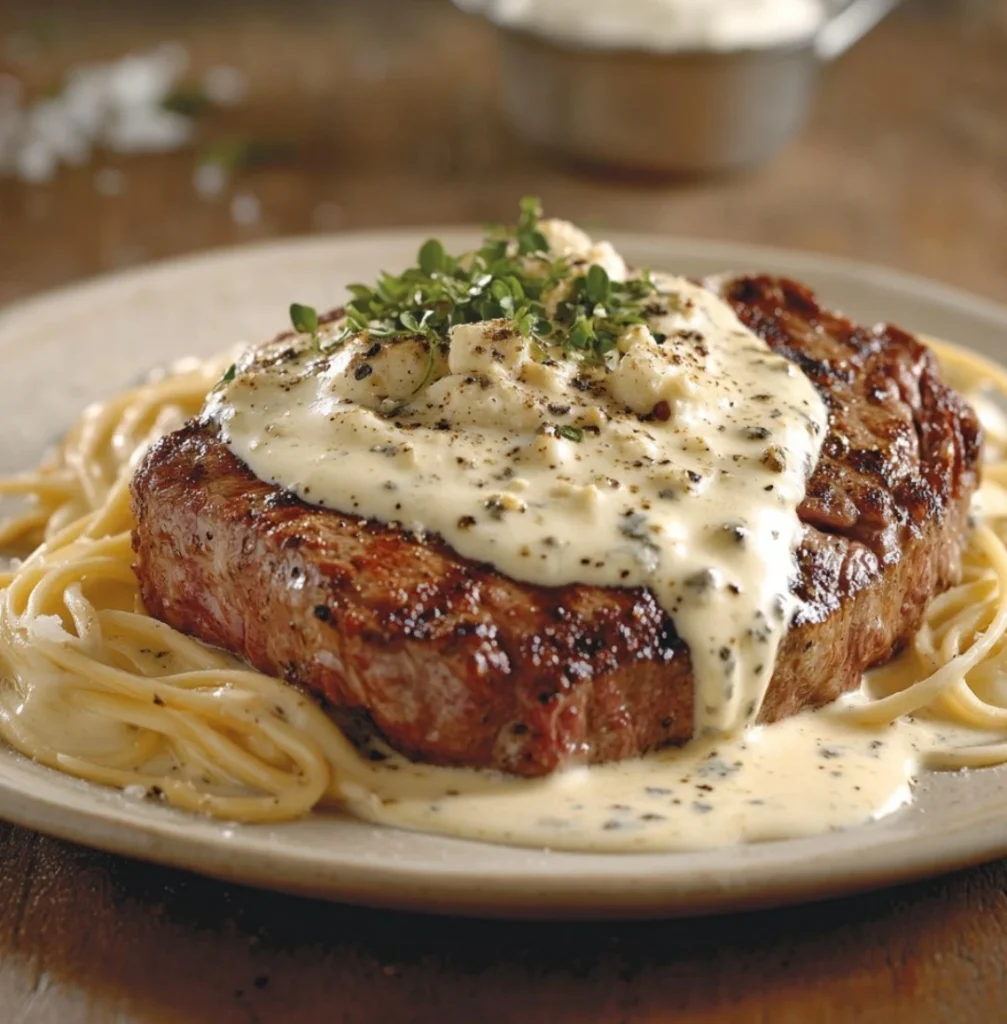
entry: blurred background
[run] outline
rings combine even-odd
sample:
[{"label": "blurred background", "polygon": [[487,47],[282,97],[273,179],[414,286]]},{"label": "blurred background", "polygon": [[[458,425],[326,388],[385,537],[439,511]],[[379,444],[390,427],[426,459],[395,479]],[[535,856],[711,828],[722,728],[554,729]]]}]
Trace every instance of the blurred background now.
[{"label": "blurred background", "polygon": [[[201,249],[291,235],[509,219],[521,194],[541,195],[549,213],[577,220],[593,231],[636,230],[763,243],[844,255],[917,271],[1007,302],[1007,0],[909,0],[848,53],[825,70],[805,128],[769,161],[742,170],[686,176],[590,165],[539,149],[500,116],[498,37],[493,24],[458,11],[448,0],[0,0],[0,304],[89,275]],[[652,96],[643,103],[683,102],[682,97]]]}]

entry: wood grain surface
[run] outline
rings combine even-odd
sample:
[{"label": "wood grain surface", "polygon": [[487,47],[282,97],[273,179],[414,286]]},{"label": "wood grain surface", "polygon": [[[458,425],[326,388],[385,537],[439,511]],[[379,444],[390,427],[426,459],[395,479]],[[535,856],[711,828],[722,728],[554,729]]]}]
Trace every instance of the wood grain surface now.
[{"label": "wood grain surface", "polygon": [[[251,90],[243,105],[201,117],[196,145],[181,153],[140,157],[100,156],[42,186],[0,179],[0,303],[102,271],[208,247],[296,233],[506,218],[520,193],[539,193],[552,211],[588,225],[760,242],[834,253],[898,266],[1007,301],[1007,39],[1001,2],[917,5],[890,22],[827,74],[812,124],[774,163],[743,175],[689,182],[602,178],[556,164],[511,136],[495,112],[492,37],[441,0],[331,0],[327,2],[34,2],[6,0],[0,6],[0,74],[13,74],[33,93],[52,89],[67,66],[174,39],[189,47],[195,75],[218,63],[245,70]],[[78,848],[0,824],[0,1024],[220,1024],[395,1021],[621,1022],[958,1022],[1007,1020],[1007,866],[1001,863],[911,887],[816,906],[691,922],[549,926],[425,918],[327,905],[241,889]],[[256,155],[255,166],[239,166],[220,197],[202,198],[192,184],[201,156],[227,138]],[[106,168],[121,172],[119,194],[110,196]]]}]

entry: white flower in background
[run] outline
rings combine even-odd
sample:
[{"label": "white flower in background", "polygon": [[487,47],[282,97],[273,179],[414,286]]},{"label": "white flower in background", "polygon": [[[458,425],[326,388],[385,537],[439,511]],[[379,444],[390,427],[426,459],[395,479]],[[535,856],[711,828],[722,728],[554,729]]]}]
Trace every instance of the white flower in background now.
[{"label": "white flower in background", "polygon": [[193,138],[192,119],[163,107],[188,67],[188,56],[183,46],[167,43],[144,54],[132,54],[110,63],[77,66],[68,73],[61,93],[24,105],[16,82],[0,91],[0,173],[14,174],[24,180],[38,182],[50,180],[62,164],[77,165],[87,162],[96,147],[123,153],[160,152],[182,148]]},{"label": "white flower in background", "polygon": [[209,69],[202,78],[202,86],[208,100],[216,106],[225,107],[238,105],[245,99],[248,91],[248,79],[240,69],[225,65],[221,65]]},{"label": "white flower in background", "polygon": [[109,198],[113,198],[122,194],[125,188],[126,182],[124,174],[116,168],[106,167],[96,172],[94,176],[94,186],[98,193]]},{"label": "white flower in background", "polygon": [[228,180],[228,174],[224,167],[218,163],[210,161],[204,161],[198,165],[193,174],[193,186],[198,194],[203,198],[208,200],[213,199],[221,195],[227,186]]},{"label": "white flower in background", "polygon": [[239,194],[233,198],[230,208],[232,219],[240,226],[251,226],[258,222],[261,216],[261,204],[258,198],[251,194]]}]

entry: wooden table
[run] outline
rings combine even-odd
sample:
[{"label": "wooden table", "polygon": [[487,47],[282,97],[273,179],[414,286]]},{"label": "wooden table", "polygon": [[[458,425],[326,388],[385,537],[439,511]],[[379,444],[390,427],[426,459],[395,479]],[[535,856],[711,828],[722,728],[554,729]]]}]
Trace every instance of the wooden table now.
[{"label": "wooden table", "polygon": [[[921,8],[889,23],[829,74],[812,126],[772,166],[720,180],[678,183],[595,179],[556,166],[508,134],[493,110],[492,38],[438,0],[253,3],[35,3],[7,0],[0,11],[0,65],[37,91],[52,87],[67,64],[178,38],[190,48],[196,70],[227,62],[247,71],[252,91],[243,106],[203,117],[195,149],[162,157],[102,157],[43,186],[0,181],[0,302],[135,262],[276,235],[400,224],[504,219],[520,194],[539,193],[552,211],[590,225],[746,240],[831,252],[896,265],[1007,301],[1007,39],[993,18],[952,16]],[[903,889],[804,908],[693,922],[537,926],[429,919],[318,904],[232,887],[80,849],[18,828],[0,827],[0,1021],[23,1024],[311,1022],[520,1020],[525,1022],[790,1021],[993,1021],[1007,1019],[1007,864],[999,864]],[[221,198],[201,199],[191,181],[201,151],[223,137],[248,143],[266,162],[239,170]],[[99,193],[94,173],[105,166],[122,171],[120,196]],[[259,219],[238,224],[233,206],[241,213],[260,205]]]}]

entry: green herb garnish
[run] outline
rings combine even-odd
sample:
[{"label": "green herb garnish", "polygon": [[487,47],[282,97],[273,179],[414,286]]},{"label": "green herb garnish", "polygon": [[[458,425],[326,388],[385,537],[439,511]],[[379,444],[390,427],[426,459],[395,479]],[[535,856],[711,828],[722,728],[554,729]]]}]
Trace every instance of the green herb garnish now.
[{"label": "green herb garnish", "polygon": [[556,429],[558,435],[570,441],[578,443],[582,441],[584,437],[584,433],[583,429],[569,425],[562,425]]},{"label": "green herb garnish", "polygon": [[317,312],[313,307],[292,302],[289,312],[292,325],[298,333],[311,335],[313,344],[317,347],[319,343],[319,321]]},{"label": "green herb garnish", "polygon": [[219,391],[234,380],[237,374],[237,369],[236,364],[232,363],[227,369],[219,380],[214,386],[213,391]]},{"label": "green herb garnish", "polygon": [[430,239],[419,249],[418,260],[420,270],[429,275],[444,271],[447,266],[447,256],[441,242],[436,239]]},{"label": "green herb garnish", "polygon": [[[573,357],[589,363],[602,363],[628,328],[647,322],[647,310],[659,294],[648,272],[625,282],[612,281],[602,266],[587,266],[549,252],[548,242],[540,228],[542,209],[537,198],[522,199],[517,224],[512,228],[488,224],[481,247],[462,258],[449,255],[440,241],[431,238],[419,249],[416,265],[397,275],[383,273],[374,285],[352,284],[341,330],[326,345],[336,345],[352,335],[365,332],[374,339],[405,337],[422,338],[432,347],[446,348],[452,326],[502,318],[518,333],[535,341],[544,358],[553,355]],[[294,310],[307,307],[291,307],[294,327],[317,338],[317,323],[294,319]]]},{"label": "green herb garnish", "polygon": [[540,201],[535,197],[524,197],[520,203],[520,213],[518,223],[515,231],[519,255],[528,255],[548,251],[548,243],[545,237],[539,229],[542,213]]}]

